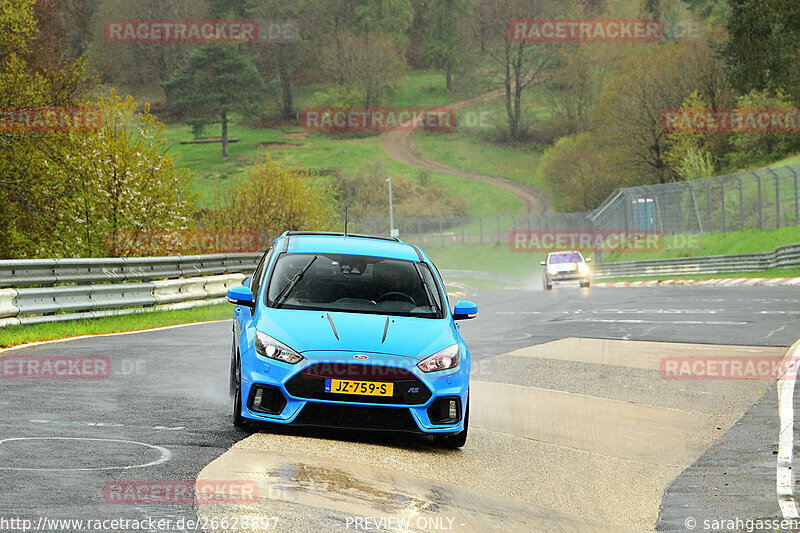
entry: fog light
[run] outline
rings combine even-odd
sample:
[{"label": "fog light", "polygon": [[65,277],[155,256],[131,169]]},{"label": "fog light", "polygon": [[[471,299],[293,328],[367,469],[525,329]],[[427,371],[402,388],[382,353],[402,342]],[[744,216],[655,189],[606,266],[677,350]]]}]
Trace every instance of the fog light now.
[{"label": "fog light", "polygon": [[456,419],[457,413],[457,408],[455,400],[450,400],[449,403],[449,419]]},{"label": "fog light", "polygon": [[263,394],[263,392],[261,388],[257,389],[255,394],[254,396],[253,405],[256,406],[261,406],[261,402]]}]

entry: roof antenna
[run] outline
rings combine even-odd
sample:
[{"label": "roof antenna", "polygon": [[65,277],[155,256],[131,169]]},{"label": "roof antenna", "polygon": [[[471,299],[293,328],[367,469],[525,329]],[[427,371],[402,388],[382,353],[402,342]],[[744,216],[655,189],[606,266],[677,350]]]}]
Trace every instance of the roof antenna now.
[{"label": "roof antenna", "polygon": [[346,205],[345,210],[345,221],[344,232],[344,236],[347,236],[348,232],[348,209]]}]

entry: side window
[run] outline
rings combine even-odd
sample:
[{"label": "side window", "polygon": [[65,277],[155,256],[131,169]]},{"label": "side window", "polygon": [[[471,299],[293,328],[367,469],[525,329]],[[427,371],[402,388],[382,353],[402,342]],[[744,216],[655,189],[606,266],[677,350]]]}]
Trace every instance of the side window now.
[{"label": "side window", "polygon": [[258,296],[265,271],[272,256],[274,247],[271,247],[262,259],[255,271],[252,278],[251,285],[251,290],[256,301],[258,301]]}]

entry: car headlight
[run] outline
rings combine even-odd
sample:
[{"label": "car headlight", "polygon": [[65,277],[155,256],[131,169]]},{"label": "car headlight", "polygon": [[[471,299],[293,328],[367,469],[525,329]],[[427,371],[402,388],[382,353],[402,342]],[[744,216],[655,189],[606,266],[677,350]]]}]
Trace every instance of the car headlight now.
[{"label": "car headlight", "polygon": [[417,365],[424,373],[433,372],[455,368],[460,364],[460,350],[458,344],[454,344],[426,358]]},{"label": "car headlight", "polygon": [[301,355],[284,344],[265,334],[257,331],[255,338],[255,349],[257,353],[265,357],[293,364],[297,363],[303,359]]},{"label": "car headlight", "polygon": [[583,262],[578,264],[578,271],[583,274],[588,274],[589,272],[589,268],[587,264]]}]

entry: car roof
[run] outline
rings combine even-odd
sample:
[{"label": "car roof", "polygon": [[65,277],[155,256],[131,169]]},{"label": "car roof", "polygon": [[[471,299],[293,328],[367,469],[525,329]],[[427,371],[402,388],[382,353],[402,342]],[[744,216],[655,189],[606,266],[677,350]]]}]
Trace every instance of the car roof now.
[{"label": "car roof", "polygon": [[567,250],[563,251],[559,251],[551,252],[548,254],[548,258],[550,256],[557,255],[578,254],[582,257],[582,255],[580,251],[576,250]]},{"label": "car roof", "polygon": [[276,250],[280,252],[295,253],[326,253],[380,257],[411,261],[423,261],[423,254],[417,248],[398,239],[385,237],[355,234],[345,234],[322,232],[286,232],[275,241]]}]

